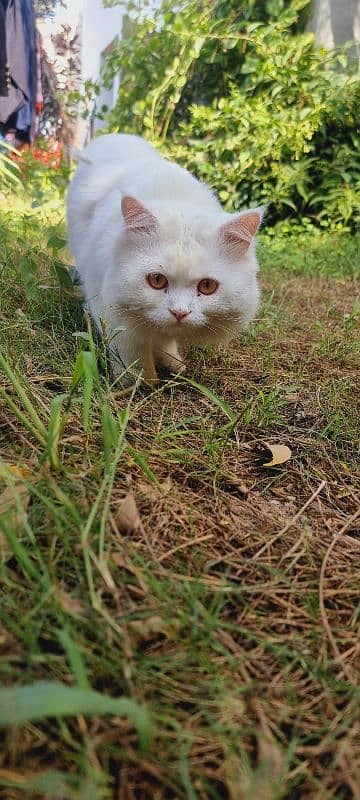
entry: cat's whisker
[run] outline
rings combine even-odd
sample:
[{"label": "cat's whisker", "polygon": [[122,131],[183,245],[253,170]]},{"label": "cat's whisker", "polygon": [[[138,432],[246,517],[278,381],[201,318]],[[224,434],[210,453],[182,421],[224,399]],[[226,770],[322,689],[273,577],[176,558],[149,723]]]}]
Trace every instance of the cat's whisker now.
[{"label": "cat's whisker", "polygon": [[122,312],[129,312],[144,311],[145,307],[144,304],[137,306],[127,306],[129,307],[121,306],[117,305],[112,307],[113,308],[117,311],[121,313]]}]

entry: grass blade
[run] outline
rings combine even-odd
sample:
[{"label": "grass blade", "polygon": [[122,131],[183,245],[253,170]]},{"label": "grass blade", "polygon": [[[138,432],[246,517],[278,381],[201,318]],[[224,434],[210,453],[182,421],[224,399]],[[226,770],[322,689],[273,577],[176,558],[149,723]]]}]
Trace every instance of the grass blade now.
[{"label": "grass blade", "polygon": [[46,439],[38,430],[11,398],[6,391],[0,388],[0,397],[4,400],[7,405],[13,412],[16,417],[19,421],[40,444],[44,447],[46,446]]},{"label": "grass blade", "polygon": [[208,398],[211,402],[221,410],[231,422],[236,422],[237,416],[228,404],[227,402],[220,398],[213,392],[207,387],[194,381],[191,379],[181,376],[181,381],[186,383],[192,386],[196,389],[203,395]]},{"label": "grass blade", "polygon": [[102,427],[104,451],[104,459],[106,471],[108,471],[111,463],[111,455],[116,447],[119,436],[119,426],[118,422],[112,414],[107,402],[102,409]]},{"label": "grass blade", "polygon": [[[29,557],[27,551],[19,540],[9,515],[4,514],[0,516],[0,531],[3,532],[14,555],[19,562],[24,573],[27,576],[32,580],[39,584],[46,590],[48,589],[49,581],[44,575],[40,573],[39,569],[34,566],[33,562]],[[1,705],[0,707],[0,718],[1,716]],[[44,569],[43,564],[41,569]]]},{"label": "grass blade", "polygon": [[34,426],[40,435],[46,440],[46,429],[39,417],[34,407],[27,396],[26,393],[17,376],[10,366],[8,362],[0,350],[0,367],[4,372],[6,376],[12,385],[22,404],[29,416]]},{"label": "grass blade", "polygon": [[98,376],[96,355],[91,351],[82,350],[78,355],[75,364],[72,377],[71,390],[72,391],[76,388],[81,381],[83,381],[83,423],[85,431],[87,432],[89,427],[90,414],[92,393],[93,393],[94,379]]},{"label": "grass blade", "polygon": [[63,798],[71,796],[70,792],[76,784],[76,778],[63,772],[55,770],[49,771],[45,771],[34,776],[31,772],[30,775],[25,775],[10,769],[1,769],[0,774],[0,786],[4,787],[15,788],[33,792],[41,792],[44,799],[47,798],[59,797]]},{"label": "grass blade", "polygon": [[148,477],[151,482],[157,486],[157,488],[161,489],[160,483],[157,477],[149,465],[147,459],[144,454],[140,453],[134,449],[131,445],[127,444],[127,450],[131,455],[135,463],[140,467],[144,474]]},{"label": "grass blade", "polygon": [[49,458],[51,465],[56,469],[60,469],[60,462],[58,452],[58,447],[61,429],[61,412],[62,404],[66,395],[60,395],[53,398],[51,403],[49,425],[48,423],[47,440],[47,446],[45,455]]},{"label": "grass blade", "polygon": [[129,698],[113,698],[92,690],[68,686],[62,683],[54,681],[38,681],[28,685],[6,688],[0,688],[0,726],[17,725],[30,721],[40,720],[47,717],[59,717],[83,714],[88,715],[116,715],[129,717],[137,729],[140,743],[143,748],[147,748],[150,737],[150,724],[147,711]]},{"label": "grass blade", "polygon": [[80,649],[70,635],[67,629],[63,628],[57,632],[58,638],[67,655],[72,672],[76,682],[79,687],[87,690],[91,688],[86,674],[86,669]]},{"label": "grass blade", "polygon": [[83,423],[85,431],[87,431],[89,426],[91,402],[92,392],[93,392],[94,378],[97,372],[97,366],[96,359],[93,353],[89,351],[84,351],[83,354],[84,379],[83,398]]},{"label": "grass blade", "polygon": [[[127,426],[130,416],[130,409],[136,389],[136,386],[133,390],[126,407],[119,413],[117,422],[118,428],[118,439],[113,459],[108,468],[107,475],[108,482],[104,505],[101,517],[99,541],[99,556],[100,560],[103,558],[105,546],[105,531],[106,521],[108,514],[117,465],[125,447],[125,435]],[[104,483],[104,492],[107,485]]]}]

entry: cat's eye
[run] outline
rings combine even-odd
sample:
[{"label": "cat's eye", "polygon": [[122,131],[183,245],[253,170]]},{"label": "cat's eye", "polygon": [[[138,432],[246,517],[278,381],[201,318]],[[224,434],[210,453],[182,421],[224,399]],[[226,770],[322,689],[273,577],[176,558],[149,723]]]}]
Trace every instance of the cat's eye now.
[{"label": "cat's eye", "polygon": [[206,295],[210,295],[214,293],[217,289],[219,285],[215,279],[206,278],[201,280],[198,284],[197,288],[199,293]]},{"label": "cat's eye", "polygon": [[168,281],[165,275],[161,273],[149,273],[147,276],[147,280],[149,284],[152,288],[157,290],[161,290],[165,289],[168,285]]}]

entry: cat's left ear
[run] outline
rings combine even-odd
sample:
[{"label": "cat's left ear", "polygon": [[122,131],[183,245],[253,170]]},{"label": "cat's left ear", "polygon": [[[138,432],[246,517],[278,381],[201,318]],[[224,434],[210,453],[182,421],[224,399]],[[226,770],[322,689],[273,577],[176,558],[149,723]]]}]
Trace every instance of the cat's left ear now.
[{"label": "cat's left ear", "polygon": [[137,234],[143,234],[148,235],[154,233],[158,228],[158,222],[155,216],[144,206],[140,202],[134,198],[129,196],[123,196],[121,203],[121,208],[125,224],[128,231]]},{"label": "cat's left ear", "polygon": [[234,216],[229,221],[222,225],[219,232],[221,241],[230,252],[233,257],[241,257],[246,253],[252,240],[256,234],[259,228],[266,209],[265,207],[258,207]]}]

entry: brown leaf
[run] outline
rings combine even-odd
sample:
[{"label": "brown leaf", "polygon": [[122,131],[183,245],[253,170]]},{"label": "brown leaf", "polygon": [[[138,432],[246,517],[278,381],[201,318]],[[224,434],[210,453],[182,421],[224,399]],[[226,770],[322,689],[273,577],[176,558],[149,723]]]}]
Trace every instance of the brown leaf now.
[{"label": "brown leaf", "polygon": [[69,614],[76,617],[79,616],[83,616],[85,612],[85,606],[80,600],[65,589],[61,587],[56,592],[56,594],[59,604],[64,611]]},{"label": "brown leaf", "polygon": [[286,760],[282,750],[273,735],[265,735],[260,731],[257,737],[258,749],[257,767],[252,767],[244,754],[239,754],[230,750],[226,751],[224,765],[227,782],[227,786],[231,800],[268,800],[272,800],[276,797],[280,797],[279,790],[284,784],[286,772]]},{"label": "brown leaf", "polygon": [[177,633],[181,623],[175,620],[171,622],[167,622],[160,616],[155,615],[146,619],[138,620],[134,620],[128,623],[128,627],[134,634],[137,638],[144,641],[148,641],[155,638],[160,634],[169,639],[174,638],[174,635]]},{"label": "brown leaf", "polygon": [[221,488],[228,489],[232,489],[236,491],[245,497],[247,497],[251,489],[241,480],[235,475],[231,473],[226,473],[224,472],[219,475],[220,484]]},{"label": "brown leaf", "polygon": [[133,492],[130,490],[126,496],[120,501],[115,511],[113,516],[116,527],[120,533],[131,533],[137,530],[141,524],[140,518]]},{"label": "brown leaf", "polygon": [[143,481],[138,481],[136,485],[136,490],[140,492],[147,499],[151,501],[158,501],[160,497],[163,497],[167,495],[171,489],[172,483],[170,476],[169,475],[166,479],[157,486],[154,484],[147,483]]},{"label": "brown leaf", "polygon": [[8,470],[13,476],[28,479],[30,478],[32,474],[31,470],[27,467],[25,466],[21,467],[13,465],[8,465]]},{"label": "brown leaf", "polygon": [[281,464],[287,461],[291,458],[292,454],[290,448],[285,445],[272,445],[265,443],[266,448],[270,451],[272,457],[270,461],[263,463],[263,467],[270,467]]}]

